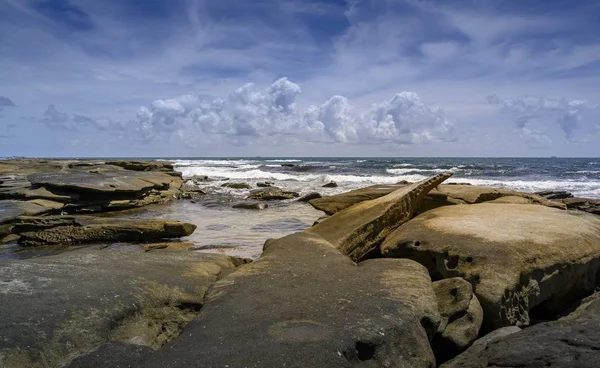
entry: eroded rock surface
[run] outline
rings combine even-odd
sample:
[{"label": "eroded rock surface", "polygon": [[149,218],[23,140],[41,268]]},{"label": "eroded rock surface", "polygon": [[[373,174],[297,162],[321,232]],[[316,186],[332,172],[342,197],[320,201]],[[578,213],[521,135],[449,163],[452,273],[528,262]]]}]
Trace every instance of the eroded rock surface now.
[{"label": "eroded rock surface", "polygon": [[11,233],[20,236],[19,243],[26,246],[39,245],[66,245],[105,242],[149,242],[164,239],[181,237],[191,235],[196,228],[197,225],[176,221],[157,219],[139,219],[101,218],[85,216],[48,216],[46,217],[18,217],[12,224]]},{"label": "eroded rock surface", "polygon": [[475,345],[464,353],[442,367],[447,368],[519,367],[526,368],[558,367],[565,368],[596,368],[600,363],[600,298],[594,298],[572,314],[558,321],[543,323],[503,337],[494,337],[491,341],[487,341],[484,348]]},{"label": "eroded rock surface", "polygon": [[412,218],[425,195],[432,189],[451,176],[453,173],[445,173],[398,189],[387,195],[373,200],[362,202],[338,212],[332,216],[308,229],[307,232],[320,235],[349,257],[355,261],[362,260],[370,254],[378,251],[379,245],[387,235],[403,223]]},{"label": "eroded rock surface", "polygon": [[[132,354],[139,350],[138,344],[155,350],[179,334],[182,327],[194,318],[204,303],[205,293],[221,273],[236,268],[231,258],[222,255],[187,252],[168,252],[160,254],[86,249],[82,249],[57,255],[26,260],[0,259],[0,357],[0,366],[11,368],[61,367],[78,357],[92,352],[101,345],[111,341],[127,343],[124,349]],[[109,362],[115,349],[107,349],[111,354],[95,361]]]},{"label": "eroded rock surface", "polygon": [[196,319],[186,326],[181,335],[142,363],[144,367],[293,367],[349,367],[353,366],[390,367],[433,367],[435,363],[429,340],[437,330],[440,319],[430,279],[425,268],[410,260],[375,259],[355,264],[320,237],[313,234],[298,233],[280,239],[267,242],[265,251],[259,260],[247,265],[218,282],[208,293],[207,302]]},{"label": "eroded rock surface", "polygon": [[[560,202],[550,201],[536,194],[526,193],[488,187],[457,184],[443,184],[432,190],[423,198],[422,203],[418,208],[417,213],[421,213],[436,208],[449,205],[462,204],[470,204],[486,202],[509,196],[521,198],[521,203],[539,204],[551,207],[562,208],[566,207]],[[309,203],[316,209],[324,211],[327,215],[332,215],[351,206],[361,202],[378,198],[386,195],[400,188],[404,187],[409,184],[395,184],[393,185],[376,185],[351,191],[336,195],[311,200]]]},{"label": "eroded rock surface", "polygon": [[529,325],[531,318],[529,313],[534,307],[537,313],[551,314],[558,312],[573,300],[594,290],[600,281],[600,218],[594,215],[569,212],[537,205],[503,204],[481,203],[483,204],[442,207],[422,214],[403,225],[386,238],[381,247],[381,254],[386,257],[406,257],[417,261],[427,267],[434,279],[461,277],[471,283],[484,311],[484,325],[487,331],[510,325]]},{"label": "eroded rock surface", "polygon": [[248,197],[248,199],[257,200],[263,200],[267,201],[274,200],[282,200],[293,199],[299,197],[299,193],[291,191],[285,191],[280,188],[274,187],[265,187],[267,188],[253,190]]}]

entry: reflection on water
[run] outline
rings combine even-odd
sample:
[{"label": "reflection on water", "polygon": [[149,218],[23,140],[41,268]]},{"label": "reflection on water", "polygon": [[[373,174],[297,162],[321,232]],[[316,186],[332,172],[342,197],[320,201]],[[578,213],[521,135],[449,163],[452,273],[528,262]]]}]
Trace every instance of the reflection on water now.
[{"label": "reflection on water", "polygon": [[309,204],[297,202],[269,202],[269,208],[260,211],[254,210],[233,209],[228,206],[208,207],[200,203],[195,203],[188,201],[174,201],[162,206],[151,206],[139,213],[132,213],[127,217],[151,217],[178,220],[192,223],[197,225],[197,230],[190,236],[180,240],[185,241],[191,241],[197,245],[196,249],[203,251],[219,252],[239,257],[256,258],[261,254],[264,242],[270,238],[278,238],[310,227],[323,213],[312,208]]},{"label": "reflection on water", "polygon": [[[190,236],[179,240],[196,243],[196,251],[225,253],[229,255],[247,258],[257,258],[261,253],[264,242],[270,238],[278,238],[310,227],[323,213],[314,209],[306,203],[294,202],[270,202],[267,209],[258,211],[254,210],[232,209],[229,204],[214,205],[214,197],[206,197],[205,202],[194,203],[190,201],[175,201],[162,205],[156,205],[134,210],[99,214],[94,215],[101,217],[148,218],[160,218],[184,221],[197,225],[196,231]],[[82,246],[21,247],[14,242],[0,246],[0,258],[18,258],[23,259],[51,255],[79,248]],[[142,251],[140,247],[122,243],[86,245],[90,247],[105,248],[109,250],[125,250]]]}]

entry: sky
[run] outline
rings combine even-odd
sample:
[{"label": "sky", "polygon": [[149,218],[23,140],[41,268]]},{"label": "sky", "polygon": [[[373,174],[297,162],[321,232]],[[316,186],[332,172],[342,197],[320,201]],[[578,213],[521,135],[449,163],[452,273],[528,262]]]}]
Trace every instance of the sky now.
[{"label": "sky", "polygon": [[596,0],[105,0],[0,0],[0,156],[57,157],[358,156],[536,156],[600,157],[600,3]]}]

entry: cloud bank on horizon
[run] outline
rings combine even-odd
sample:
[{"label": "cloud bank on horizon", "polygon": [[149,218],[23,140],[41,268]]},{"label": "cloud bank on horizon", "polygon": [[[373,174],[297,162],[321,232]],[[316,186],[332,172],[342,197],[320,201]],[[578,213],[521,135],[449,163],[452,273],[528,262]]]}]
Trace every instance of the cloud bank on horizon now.
[{"label": "cloud bank on horizon", "polygon": [[244,155],[331,156],[538,156],[543,155],[600,156],[600,69],[600,25],[594,15],[600,13],[600,4],[594,1],[565,2],[558,0],[507,1],[373,0],[265,0],[257,3],[231,0],[145,0],[143,6],[132,0],[0,0],[0,145],[0,156],[240,156]]}]

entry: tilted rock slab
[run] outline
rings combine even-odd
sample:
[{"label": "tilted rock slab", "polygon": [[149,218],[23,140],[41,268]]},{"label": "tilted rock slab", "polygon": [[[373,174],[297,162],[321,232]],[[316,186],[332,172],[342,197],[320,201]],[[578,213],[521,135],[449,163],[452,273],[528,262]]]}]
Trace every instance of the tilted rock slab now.
[{"label": "tilted rock slab", "polygon": [[137,219],[103,218],[83,216],[72,217],[68,216],[24,217],[18,218],[13,222],[11,232],[20,236],[19,243],[23,245],[49,245],[56,244],[63,245],[120,241],[125,242],[132,241],[145,242],[171,238],[177,238],[190,235],[196,230],[196,225],[172,220],[152,219]]},{"label": "tilted rock slab", "polygon": [[81,365],[89,367],[128,367],[143,345],[145,353],[156,349],[179,334],[182,327],[195,317],[204,302],[205,293],[222,272],[234,270],[235,264],[231,258],[223,255],[191,252],[167,252],[159,254],[140,252],[99,250],[87,248],[34,259],[0,259],[0,362],[0,366],[8,368],[61,368],[80,355],[96,354],[95,349],[109,342],[122,342],[122,349],[109,351],[110,355],[99,359],[100,365]]},{"label": "tilted rock slab", "polygon": [[[443,184],[432,190],[424,197],[423,202],[418,209],[418,214],[441,206],[460,204],[473,204],[496,200],[506,197],[519,198],[520,203],[539,204],[551,207],[562,208],[566,207],[560,202],[550,201],[536,194],[519,192],[510,190],[487,187],[483,186],[465,185],[449,185]],[[391,193],[397,189],[406,187],[406,184],[394,184],[390,185],[375,185],[335,195],[310,200],[309,202],[315,209],[323,211],[328,215],[332,215],[358,203],[369,200],[376,199]]]},{"label": "tilted rock slab", "polygon": [[502,331],[493,331],[492,341],[484,341],[485,349],[478,345],[471,348],[451,361],[441,366],[445,368],[471,368],[504,367],[534,368],[549,367],[572,368],[596,368],[600,366],[600,298],[596,297],[585,303],[577,310],[570,315],[557,321],[542,323],[507,336],[497,333]]},{"label": "tilted rock slab", "polygon": [[339,212],[310,228],[307,232],[320,235],[343,253],[356,261],[361,260],[376,250],[384,238],[396,228],[413,217],[424,196],[430,191],[452,175],[452,173],[444,173],[416,183],[398,189],[387,195],[373,200],[362,202]]},{"label": "tilted rock slab", "polygon": [[529,311],[535,307],[538,313],[550,314],[558,312],[571,301],[594,290],[600,279],[600,218],[594,215],[569,212],[537,205],[501,204],[482,203],[484,204],[448,206],[425,212],[403,225],[387,237],[381,247],[381,253],[386,257],[406,257],[417,261],[428,268],[434,279],[460,277],[470,282],[484,310],[484,327],[488,332],[499,327],[511,325],[528,325],[530,321]]},{"label": "tilted rock slab", "polygon": [[232,368],[257,367],[435,367],[435,361],[429,342],[441,322],[427,269],[410,260],[375,259],[355,264],[321,237],[304,232],[267,242],[265,251],[259,260],[240,268],[215,284],[208,293],[207,302],[197,317],[185,327],[180,336],[149,357],[139,366],[148,367],[228,367]]}]

